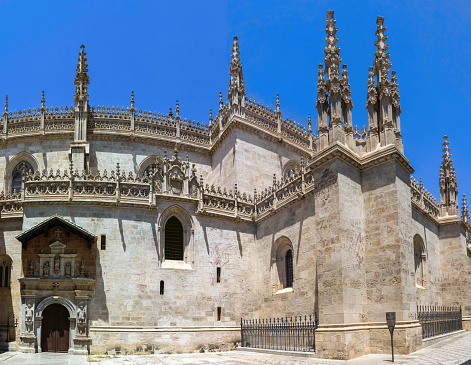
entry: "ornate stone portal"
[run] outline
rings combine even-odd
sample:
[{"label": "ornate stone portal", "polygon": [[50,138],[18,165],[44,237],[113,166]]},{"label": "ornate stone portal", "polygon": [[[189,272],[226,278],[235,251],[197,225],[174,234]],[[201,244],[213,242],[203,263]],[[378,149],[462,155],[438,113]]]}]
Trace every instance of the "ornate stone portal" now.
[{"label": "ornate stone portal", "polygon": [[[20,352],[42,352],[43,338],[49,334],[43,333],[44,323],[43,312],[50,304],[59,304],[67,309],[69,325],[68,334],[68,353],[76,353],[87,354],[91,341],[88,331],[88,304],[95,284],[93,264],[94,258],[90,243],[97,239],[94,235],[61,217],[53,216],[16,237],[23,243],[23,266],[28,276],[20,278],[23,316],[20,337]],[[88,248],[84,240],[89,240]],[[90,262],[90,266],[85,265],[85,261]]]}]

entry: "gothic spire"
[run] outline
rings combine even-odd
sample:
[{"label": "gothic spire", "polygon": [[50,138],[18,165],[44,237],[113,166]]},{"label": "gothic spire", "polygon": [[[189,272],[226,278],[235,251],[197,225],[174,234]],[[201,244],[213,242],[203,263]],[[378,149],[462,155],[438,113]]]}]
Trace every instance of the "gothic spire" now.
[{"label": "gothic spire", "polygon": [[440,170],[439,186],[440,192],[440,216],[453,215],[459,215],[457,195],[458,195],[458,187],[455,170],[453,165],[453,161],[451,158],[450,148],[447,136],[444,136],[443,149],[443,158]]},{"label": "gothic spire", "polygon": [[135,107],[134,91],[132,91],[131,95],[131,99],[130,103],[131,105],[131,109],[132,111]]},{"label": "gothic spire", "polygon": [[378,79],[378,85],[385,86],[389,81],[389,68],[391,67],[391,63],[389,61],[390,54],[386,51],[389,49],[389,45],[386,42],[388,38],[385,34],[386,28],[383,24],[384,22],[384,17],[378,16],[376,24],[377,24],[377,29],[375,33],[378,40],[374,43],[377,48],[374,54],[375,58],[374,62],[375,74]]},{"label": "gothic spire", "polygon": [[[85,46],[82,44],[78,60],[79,61],[77,66],[75,80],[75,93],[74,97],[75,119],[74,141],[86,141],[87,135],[87,124],[89,107],[88,90],[89,78],[87,73],[88,71],[88,65],[86,64],[87,58],[85,58],[86,54],[84,51]],[[82,163],[77,165],[82,165]]]},{"label": "gothic spire", "polygon": [[[239,49],[238,40],[237,36],[233,36],[233,41],[229,75],[231,76],[228,95],[229,103],[231,107],[231,112],[241,113],[238,106],[244,106],[245,102],[245,87],[243,78],[242,65],[240,61],[240,54]],[[232,106],[236,106],[235,108]]]},{"label": "gothic spire", "polygon": [[45,109],[45,95],[44,91],[42,91],[41,104],[41,111],[44,111]]},{"label": "gothic spire", "polygon": [[326,28],[326,33],[327,35],[325,39],[326,43],[325,50],[324,49],[325,57],[325,72],[327,75],[327,84],[331,80],[339,77],[339,66],[341,62],[341,59],[339,55],[340,51],[340,47],[337,46],[338,39],[336,35],[337,29],[335,25],[336,21],[334,18],[334,11],[327,11]]},{"label": "gothic spire", "polygon": [[81,51],[79,54],[78,63],[76,72],[75,81],[76,88],[75,95],[75,100],[76,104],[79,102],[88,102],[88,90],[89,78],[87,73],[88,71],[88,65],[86,64],[87,58],[85,58],[86,54],[84,51],[85,46],[83,45],[80,47]]}]

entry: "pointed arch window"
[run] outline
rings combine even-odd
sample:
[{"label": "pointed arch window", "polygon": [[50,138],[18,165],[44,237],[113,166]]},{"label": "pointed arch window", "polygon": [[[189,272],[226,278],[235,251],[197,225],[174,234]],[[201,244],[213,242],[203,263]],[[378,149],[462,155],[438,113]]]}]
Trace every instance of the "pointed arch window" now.
[{"label": "pointed arch window", "polygon": [[184,242],[183,227],[179,219],[173,216],[168,219],[165,225],[165,241],[164,254],[165,260],[173,260],[184,261]]},{"label": "pointed arch window", "polygon": [[12,186],[11,192],[14,193],[14,192],[18,193],[22,190],[23,186],[23,182],[22,175],[23,170],[27,172],[30,171],[34,172],[33,168],[32,167],[29,163],[25,161],[22,161],[16,165],[12,172],[12,181],[11,188]]}]

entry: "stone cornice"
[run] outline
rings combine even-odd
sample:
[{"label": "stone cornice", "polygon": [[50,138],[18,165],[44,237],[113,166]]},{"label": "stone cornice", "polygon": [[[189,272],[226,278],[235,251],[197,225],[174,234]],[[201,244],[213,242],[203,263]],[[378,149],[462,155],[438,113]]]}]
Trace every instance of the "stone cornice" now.
[{"label": "stone cornice", "polygon": [[255,124],[251,123],[241,116],[233,115],[226,123],[226,125],[220,137],[215,141],[211,147],[211,153],[214,153],[220,145],[230,134],[235,128],[249,132],[261,138],[271,142],[281,144],[281,146],[306,158],[312,157],[313,152],[309,148],[305,148],[291,141],[287,138],[277,132],[271,131]]},{"label": "stone cornice", "polygon": [[335,159],[339,159],[361,172],[371,169],[393,160],[397,162],[410,174],[414,172],[414,170],[405,156],[393,145],[382,147],[375,151],[368,153],[361,157],[344,145],[338,142],[336,142],[315,155],[308,163],[308,168],[315,169]]}]

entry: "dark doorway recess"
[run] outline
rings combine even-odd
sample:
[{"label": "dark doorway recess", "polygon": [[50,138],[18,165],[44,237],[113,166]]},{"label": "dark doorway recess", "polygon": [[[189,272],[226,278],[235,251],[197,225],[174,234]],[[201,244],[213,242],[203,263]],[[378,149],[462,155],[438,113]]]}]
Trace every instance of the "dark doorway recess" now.
[{"label": "dark doorway recess", "polygon": [[59,304],[52,304],[45,308],[43,312],[41,340],[41,347],[43,352],[67,352],[69,348],[69,327],[70,329],[69,312],[65,307]]}]

